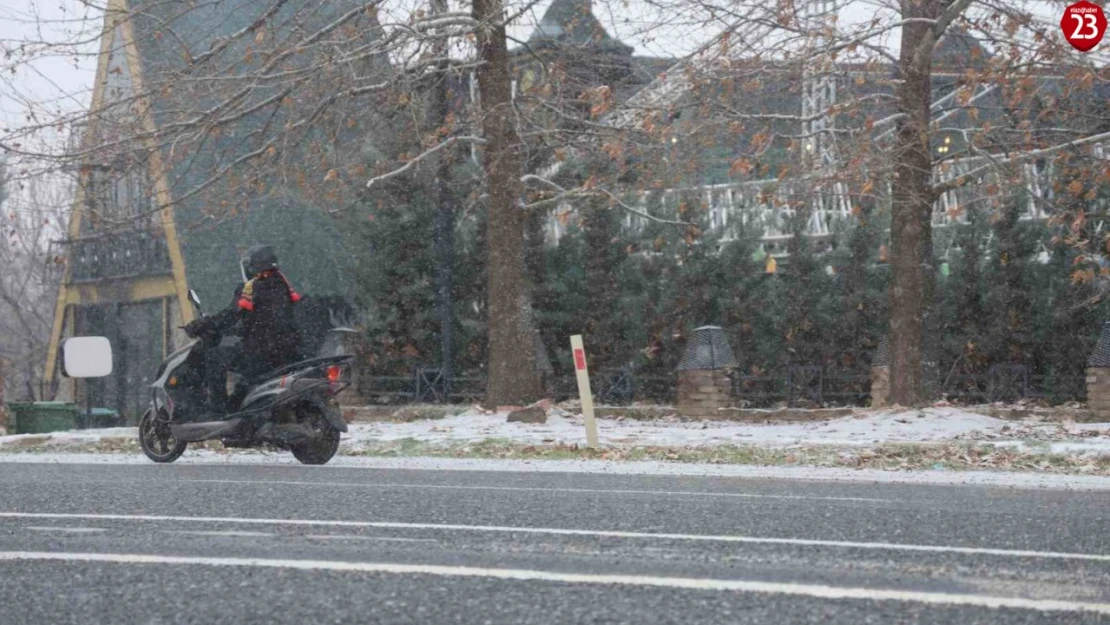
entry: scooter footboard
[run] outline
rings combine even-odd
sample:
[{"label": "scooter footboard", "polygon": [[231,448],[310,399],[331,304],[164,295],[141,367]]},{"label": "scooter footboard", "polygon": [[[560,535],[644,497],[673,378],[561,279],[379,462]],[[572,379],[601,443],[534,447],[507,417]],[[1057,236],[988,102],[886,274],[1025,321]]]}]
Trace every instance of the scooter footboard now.
[{"label": "scooter footboard", "polygon": [[193,423],[170,423],[170,431],[176,439],[183,442],[196,442],[224,437],[236,431],[242,419],[231,419],[224,421],[220,421]]}]

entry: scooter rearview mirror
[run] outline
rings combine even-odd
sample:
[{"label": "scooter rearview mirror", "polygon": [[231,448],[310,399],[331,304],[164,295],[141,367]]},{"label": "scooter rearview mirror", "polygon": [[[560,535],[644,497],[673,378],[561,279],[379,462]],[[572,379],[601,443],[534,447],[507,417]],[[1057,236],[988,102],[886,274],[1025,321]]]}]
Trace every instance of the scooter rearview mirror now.
[{"label": "scooter rearview mirror", "polygon": [[113,368],[113,355],[110,343],[106,337],[98,336],[71,337],[62,344],[62,372],[66,377],[83,379],[88,378],[101,378],[111,375]]}]

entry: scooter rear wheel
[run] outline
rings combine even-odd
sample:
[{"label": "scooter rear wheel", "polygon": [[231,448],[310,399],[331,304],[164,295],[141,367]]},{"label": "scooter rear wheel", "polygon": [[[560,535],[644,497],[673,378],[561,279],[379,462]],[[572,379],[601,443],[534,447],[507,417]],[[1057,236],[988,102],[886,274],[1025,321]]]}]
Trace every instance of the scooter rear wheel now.
[{"label": "scooter rear wheel", "polygon": [[180,457],[187,448],[187,443],[174,438],[167,424],[158,420],[153,409],[148,409],[141,418],[139,424],[139,437],[140,445],[144,453],[148,458],[157,463],[171,463]]},{"label": "scooter rear wheel", "polygon": [[303,464],[310,465],[322,465],[327,463],[338,451],[341,435],[318,408],[310,404],[305,404],[300,407],[298,411],[299,420],[313,430],[313,435],[308,442],[291,448],[294,457]]}]

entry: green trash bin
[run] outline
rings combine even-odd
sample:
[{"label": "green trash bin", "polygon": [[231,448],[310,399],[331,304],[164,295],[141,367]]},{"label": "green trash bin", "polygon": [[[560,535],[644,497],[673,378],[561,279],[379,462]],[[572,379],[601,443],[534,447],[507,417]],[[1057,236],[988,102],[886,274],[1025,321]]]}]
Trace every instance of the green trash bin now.
[{"label": "green trash bin", "polygon": [[[9,431],[18,434],[36,434],[70,430],[75,429],[82,412],[76,404],[65,402],[34,402],[32,403],[12,403],[8,405],[10,411],[9,420]],[[14,416],[14,428],[10,422]]]},{"label": "green trash bin", "polygon": [[94,428],[105,428],[122,427],[126,425],[122,416],[115,410],[104,408],[95,408],[91,410],[91,419],[86,419],[84,414],[81,415],[81,421],[87,421],[83,427]]}]

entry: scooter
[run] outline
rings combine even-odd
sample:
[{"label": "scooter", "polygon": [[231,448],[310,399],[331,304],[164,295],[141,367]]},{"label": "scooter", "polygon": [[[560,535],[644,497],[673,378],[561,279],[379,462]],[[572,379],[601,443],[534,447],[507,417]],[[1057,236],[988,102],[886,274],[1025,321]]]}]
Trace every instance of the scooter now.
[{"label": "scooter", "polygon": [[[273,371],[262,381],[237,382],[245,388],[234,394],[231,414],[215,416],[210,412],[204,377],[205,350],[238,337],[204,336],[169,355],[161,365],[151,388],[151,403],[139,422],[139,443],[147,457],[156,463],[170,463],[179,458],[190,443],[219,439],[227,448],[244,448],[268,446],[290,451],[301,464],[326,464],[337,452],[341,437],[348,429],[335,398],[348,384],[342,380],[354,356],[337,353],[335,341],[325,341],[325,350],[332,352]],[[189,290],[189,299],[200,313],[200,301],[195,291]],[[333,328],[332,333],[354,332],[348,328]]]}]

